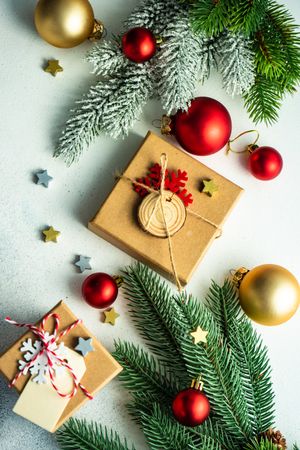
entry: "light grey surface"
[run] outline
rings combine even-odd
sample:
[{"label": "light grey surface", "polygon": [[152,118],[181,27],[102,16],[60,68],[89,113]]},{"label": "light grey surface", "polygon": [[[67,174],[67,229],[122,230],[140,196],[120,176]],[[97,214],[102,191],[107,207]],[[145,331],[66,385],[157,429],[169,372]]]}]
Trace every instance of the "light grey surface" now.
[{"label": "light grey surface", "polygon": [[[119,338],[139,342],[139,338],[127,314],[127,308],[121,297],[114,306],[121,315],[115,327],[101,323],[99,312],[87,306],[80,297],[80,286],[87,273],[80,274],[74,264],[75,256],[82,254],[92,256],[93,270],[116,273],[118,269],[131,262],[131,258],[87,230],[86,226],[113,185],[112,171],[125,166],[154,120],[162,115],[158,103],[152,101],[146,108],[143,118],[124,141],[114,141],[104,136],[96,140],[79,164],[67,169],[61,161],[52,159],[54,143],[67,117],[68,111],[93,80],[88,63],[82,60],[91,44],[87,43],[75,49],[61,50],[49,46],[36,35],[32,23],[34,0],[5,0],[1,5],[0,19],[1,61],[0,81],[1,89],[0,143],[1,149],[0,231],[0,305],[1,317],[9,315],[18,320],[35,321],[62,298],[109,350],[113,350],[113,340]],[[261,144],[274,146],[282,153],[285,165],[282,175],[275,181],[266,183],[256,180],[246,171],[242,157],[219,153],[201,160],[209,166],[245,188],[245,194],[226,224],[223,236],[214,243],[192,279],[188,290],[201,298],[205,293],[212,277],[220,283],[229,269],[243,265],[250,267],[267,262],[282,264],[300,278],[299,259],[299,169],[300,165],[299,138],[299,120],[300,98],[299,94],[285,101],[278,123],[272,127],[260,126]],[[286,435],[290,444],[297,439],[300,443],[299,404],[300,354],[298,350],[300,317],[298,313],[289,323],[275,328],[258,327],[269,349],[277,404],[277,425]],[[36,450],[57,448],[52,436],[11,412],[18,395],[0,379],[0,450]],[[146,449],[142,434],[128,416],[125,406],[129,396],[116,379],[75,415],[95,420],[116,429],[135,443],[138,450]],[[222,91],[219,77],[215,76],[203,87],[199,87],[199,93],[217,98],[229,108],[233,119],[233,135],[253,127],[242,107],[241,99],[231,99]],[[121,21],[138,1],[132,0],[94,1],[92,1],[97,17],[103,20],[110,31],[117,32]],[[0,326],[0,352],[4,351],[22,332],[2,322]],[[43,64],[50,58],[58,58],[65,71],[55,78],[42,71]],[[34,183],[34,173],[46,167],[54,178],[48,189],[42,189]],[[58,244],[42,242],[40,232],[48,224],[62,231]],[[300,23],[300,9],[298,0],[287,0],[286,2]]]}]

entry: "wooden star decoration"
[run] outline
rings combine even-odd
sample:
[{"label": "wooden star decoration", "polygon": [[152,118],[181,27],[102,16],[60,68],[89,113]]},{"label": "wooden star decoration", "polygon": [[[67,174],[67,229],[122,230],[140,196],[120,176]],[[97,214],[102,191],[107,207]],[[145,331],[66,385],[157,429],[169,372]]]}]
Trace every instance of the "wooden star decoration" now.
[{"label": "wooden star decoration", "polygon": [[42,232],[45,237],[45,242],[51,242],[49,241],[56,242],[57,242],[57,239],[60,234],[60,231],[55,230],[51,225],[49,228],[42,231]]},{"label": "wooden star decoration", "polygon": [[44,71],[50,73],[55,77],[58,72],[62,72],[63,70],[63,68],[59,65],[59,61],[57,60],[48,60],[48,64],[45,68]]},{"label": "wooden star decoration", "polygon": [[111,325],[115,325],[115,322],[119,315],[114,309],[114,308],[109,309],[111,310],[104,311],[105,319],[104,323],[110,323]]},{"label": "wooden star decoration", "polygon": [[94,351],[94,347],[92,345],[92,338],[89,338],[85,339],[81,337],[78,338],[78,343],[74,350],[76,350],[81,353],[84,358],[89,352],[90,352]]},{"label": "wooden star decoration", "polygon": [[190,333],[194,340],[194,344],[198,344],[200,342],[207,343],[207,341],[206,337],[208,333],[208,331],[202,330],[203,329],[199,326],[198,326],[195,331]]},{"label": "wooden star decoration", "polygon": [[205,193],[211,197],[212,197],[214,193],[218,191],[218,187],[214,182],[213,180],[203,180],[204,188],[203,186],[202,193]]}]

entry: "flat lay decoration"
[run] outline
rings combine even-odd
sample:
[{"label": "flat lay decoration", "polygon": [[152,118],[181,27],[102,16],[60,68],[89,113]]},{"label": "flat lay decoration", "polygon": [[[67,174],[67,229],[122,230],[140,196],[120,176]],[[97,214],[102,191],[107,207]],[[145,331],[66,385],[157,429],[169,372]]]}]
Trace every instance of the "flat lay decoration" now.
[{"label": "flat lay decoration", "polygon": [[[18,21],[19,28],[11,40],[19,54],[3,49],[4,104],[9,114],[3,122],[9,138],[3,160],[8,166],[3,181],[3,231],[2,242],[4,258],[1,328],[4,351],[0,356],[0,372],[5,379],[0,395],[0,417],[6,450],[57,447],[63,450],[252,450],[300,450],[292,438],[297,416],[296,377],[295,316],[300,306],[300,285],[295,275],[276,261],[294,269],[298,232],[294,224],[297,192],[295,155],[285,152],[297,142],[295,121],[288,123],[295,112],[285,98],[297,92],[300,84],[300,29],[288,9],[274,0],[140,0],[123,24],[114,3],[97,5],[86,0],[34,0],[34,5],[12,0],[1,16]],[[65,165],[73,165],[100,134],[103,138],[94,162],[66,171]],[[187,286],[212,244],[213,263],[208,257],[189,286],[208,293],[200,300],[187,291]],[[109,19],[111,30],[95,18],[92,3]],[[207,267],[220,271],[219,281],[206,282]],[[96,393],[118,376],[107,391],[93,403]],[[239,149],[240,139],[254,132],[254,139]],[[141,139],[146,122],[161,135],[149,132]],[[244,204],[238,204],[244,190],[237,179],[247,186]],[[258,331],[262,330],[270,345],[271,356]],[[120,145],[108,143],[108,139],[125,139]],[[247,260],[252,269],[241,266],[239,259]],[[262,256],[275,262],[260,264]],[[133,422],[123,414],[126,408]],[[21,80],[10,79],[16,72]],[[49,302],[49,292],[57,298]],[[271,132],[266,128],[278,122]],[[9,57],[13,66],[7,71]],[[84,321],[76,316],[80,310]],[[13,130],[18,123],[19,135]]]}]

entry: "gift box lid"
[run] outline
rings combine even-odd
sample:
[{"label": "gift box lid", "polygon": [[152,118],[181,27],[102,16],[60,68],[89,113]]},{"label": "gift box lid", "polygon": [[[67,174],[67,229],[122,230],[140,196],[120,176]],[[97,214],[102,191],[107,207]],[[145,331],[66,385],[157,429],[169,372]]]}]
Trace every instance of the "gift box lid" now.
[{"label": "gift box lid", "polygon": [[[91,337],[94,351],[89,353],[85,359],[86,371],[81,382],[89,391],[93,395],[103,387],[119,373],[123,369],[120,365],[87,328],[81,322],[67,335],[60,340],[68,347],[74,349],[77,344],[79,336],[85,339]],[[29,331],[24,334],[3,353],[0,358],[0,371],[10,382],[14,377],[18,370],[18,360],[23,358],[20,349],[23,342],[29,338],[37,339],[32,332]],[[57,424],[56,429],[60,427],[71,415],[87,401],[90,401],[80,389],[76,395],[70,399]],[[59,331],[64,329],[76,321],[78,319],[64,302],[60,301],[49,313],[57,313],[60,317],[60,324]],[[18,392],[22,392],[31,375],[28,375],[20,377],[14,387]],[[45,327],[51,334],[53,323],[50,318]],[[37,325],[41,324],[40,320]]]},{"label": "gift box lid", "polygon": [[[219,230],[243,191],[240,187],[209,168],[191,156],[149,131],[146,137],[123,173],[125,177],[136,179],[145,176],[149,168],[152,164],[160,162],[161,155],[165,153],[168,158],[168,170],[175,170],[180,169],[187,172],[189,178],[185,188],[193,195],[194,200],[190,209],[216,225],[205,221],[188,213],[184,226],[172,237],[172,245],[176,267],[180,281],[183,285],[188,282],[197,266],[212,242],[219,234]],[[103,204],[96,215],[89,224],[89,229],[137,259],[150,266],[168,278],[174,281],[174,276],[171,264],[168,243],[167,239],[158,238],[144,231],[138,223],[137,214],[141,199],[134,190],[132,184],[125,178],[120,178]],[[211,197],[199,191],[204,180],[213,180],[218,187],[218,191]],[[219,239],[225,239],[224,235]]]}]

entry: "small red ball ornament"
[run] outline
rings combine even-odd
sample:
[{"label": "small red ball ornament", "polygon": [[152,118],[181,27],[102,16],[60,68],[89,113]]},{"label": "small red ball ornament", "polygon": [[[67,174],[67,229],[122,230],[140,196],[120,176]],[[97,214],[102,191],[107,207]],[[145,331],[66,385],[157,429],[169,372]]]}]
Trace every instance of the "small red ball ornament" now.
[{"label": "small red ball ornament", "polygon": [[249,168],[252,174],[257,178],[261,180],[271,180],[278,176],[282,169],[283,165],[283,161],[281,156],[279,152],[275,149],[271,147],[267,146],[262,146],[257,148],[252,152],[250,153],[249,160]]},{"label": "small red ball ornament", "polygon": [[151,59],[154,55],[156,51],[157,46],[155,37],[153,33],[148,29],[143,27],[137,27],[133,28],[123,35],[122,40],[122,48],[123,52],[127,58],[134,62],[138,63],[142,63],[147,61]]},{"label": "small red ball ornament", "polygon": [[118,293],[118,287],[116,282],[113,277],[105,273],[94,273],[87,277],[84,281],[82,285],[82,294],[86,302],[91,306],[95,308],[102,309],[109,307],[113,303],[117,297]]},{"label": "small red ball ornament", "polygon": [[183,425],[191,427],[197,426],[203,423],[208,417],[210,413],[210,405],[209,401],[207,397],[202,391],[202,385],[200,382],[200,388],[191,387],[187,389],[183,390],[178,393],[173,401],[172,406],[173,413],[176,420]]},{"label": "small red ball ornament", "polygon": [[197,97],[192,101],[190,106],[186,112],[182,111],[178,111],[172,118],[171,131],[175,136],[180,145],[187,151],[193,154],[204,156],[212,154],[218,151],[226,145],[230,137],[232,126],[231,118],[227,109],[217,100],[207,97]]}]

